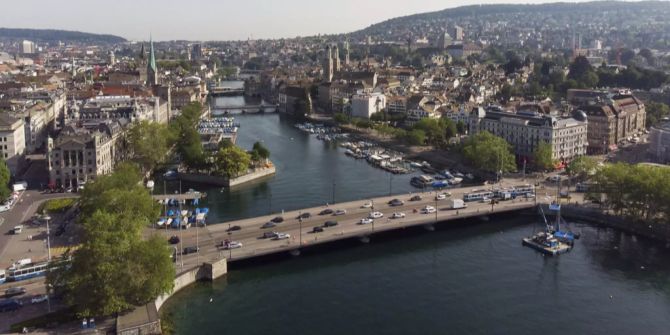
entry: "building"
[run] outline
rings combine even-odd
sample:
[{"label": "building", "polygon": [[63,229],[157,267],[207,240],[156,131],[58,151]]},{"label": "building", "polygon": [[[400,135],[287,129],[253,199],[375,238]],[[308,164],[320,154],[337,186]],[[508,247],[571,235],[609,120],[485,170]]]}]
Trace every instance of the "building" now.
[{"label": "building", "polygon": [[168,107],[166,102],[157,97],[141,97],[119,96],[96,96],[86,101],[78,110],[75,110],[74,117],[77,120],[115,120],[123,118],[132,122],[143,120],[160,123],[167,123],[168,119]]},{"label": "building", "polygon": [[652,127],[650,131],[649,140],[650,143],[649,152],[655,161],[666,164],[670,162],[670,121],[667,121],[659,125]]},{"label": "building", "polygon": [[18,119],[10,116],[5,113],[0,113],[0,154],[7,164],[12,175],[16,174],[22,163],[26,147],[25,142],[25,123],[23,119]]},{"label": "building", "polygon": [[443,98],[436,96],[425,96],[417,95],[409,98],[407,102],[407,117],[405,120],[405,124],[410,127],[415,125],[415,124],[423,119],[429,118],[432,119],[438,119],[442,117],[440,110],[445,104],[445,102]]},{"label": "building", "polygon": [[407,112],[407,97],[403,96],[393,96],[389,97],[388,96],[386,109],[389,114],[396,114],[405,115]]},{"label": "building", "polygon": [[23,54],[32,54],[36,53],[37,50],[36,45],[34,42],[26,40],[23,40],[22,45],[22,49],[21,49]]},{"label": "building", "polygon": [[585,90],[569,90],[568,95],[569,102],[578,104],[576,108],[587,115],[589,123],[588,137],[589,145],[589,154],[603,154],[616,149],[618,145],[630,138],[644,131],[646,119],[646,109],[644,104],[637,98],[632,95]]},{"label": "building", "polygon": [[579,156],[585,155],[588,147],[587,134],[587,123],[586,118],[579,114],[576,118],[564,118],[533,112],[518,112],[506,111],[497,106],[490,106],[486,108],[474,108],[470,116],[471,134],[481,131],[487,131],[506,140],[513,148],[518,158],[531,160],[540,143],[544,142],[550,144],[552,151],[552,158],[559,161],[566,163]]},{"label": "building", "polygon": [[324,56],[322,67],[323,65],[323,80],[326,82],[331,82],[333,78],[334,72],[334,64],[332,54],[331,46],[329,44],[326,48],[325,57]]},{"label": "building", "polygon": [[154,50],[153,41],[150,41],[150,46],[149,59],[147,63],[147,83],[146,81],[147,86],[158,86],[158,76]]},{"label": "building", "polygon": [[111,173],[118,162],[124,159],[125,148],[122,141],[123,127],[128,123],[121,121],[94,121],[75,126],[66,126],[61,132],[56,139],[48,138],[47,143],[47,162],[49,177],[49,187],[53,188],[62,187],[71,187],[75,189],[90,180],[94,180],[98,176]]},{"label": "building", "polygon": [[353,96],[351,100],[351,116],[369,119],[373,114],[377,113],[386,108],[386,98],[384,94],[378,93],[361,93]]},{"label": "building", "polygon": [[451,33],[450,35],[457,41],[463,41],[464,37],[464,31],[462,27],[456,25],[451,29]]},{"label": "building", "polygon": [[278,112],[293,115],[310,113],[312,109],[312,100],[308,90],[305,88],[297,86],[288,86],[280,89],[278,100],[279,105]]}]

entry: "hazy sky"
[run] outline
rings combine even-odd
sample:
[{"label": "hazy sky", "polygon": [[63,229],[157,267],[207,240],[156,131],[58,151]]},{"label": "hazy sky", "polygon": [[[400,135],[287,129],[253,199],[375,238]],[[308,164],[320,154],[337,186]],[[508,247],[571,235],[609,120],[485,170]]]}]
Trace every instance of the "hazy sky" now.
[{"label": "hazy sky", "polygon": [[133,40],[146,39],[151,32],[155,40],[187,39],[192,40],[223,40],[255,38],[270,38],[304,36],[355,31],[386,19],[406,15],[477,3],[530,3],[553,2],[541,0],[490,0],[476,1],[454,0],[262,0],[59,0],[19,0],[4,4],[0,13],[0,26],[15,28],[50,28],[114,34]]}]

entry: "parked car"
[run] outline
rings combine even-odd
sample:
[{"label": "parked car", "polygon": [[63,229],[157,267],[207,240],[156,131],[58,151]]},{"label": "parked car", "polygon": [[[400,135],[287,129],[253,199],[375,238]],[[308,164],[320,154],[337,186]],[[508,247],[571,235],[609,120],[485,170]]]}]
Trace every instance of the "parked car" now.
[{"label": "parked car", "polygon": [[278,216],[274,218],[271,221],[275,223],[281,223],[285,220],[284,219],[282,216]]},{"label": "parked car", "polygon": [[277,224],[271,221],[265,223],[261,226],[261,230],[262,229],[272,228],[276,226]]},{"label": "parked car", "polygon": [[410,200],[411,201],[421,201],[422,199],[423,198],[419,195],[415,195],[411,197]]},{"label": "parked car", "polygon": [[400,206],[404,205],[404,202],[401,200],[396,198],[388,202],[389,205],[393,207]]},{"label": "parked car", "polygon": [[320,215],[330,215],[334,213],[335,212],[331,209],[326,209],[322,210],[319,214]]},{"label": "parked car", "polygon": [[191,246],[187,247],[185,247],[182,251],[182,255],[186,255],[195,253],[199,252],[199,247]]},{"label": "parked car", "polygon": [[5,297],[7,298],[16,296],[21,295],[26,293],[26,289],[23,287],[13,287],[6,290],[5,291]]},{"label": "parked car", "polygon": [[338,225],[338,222],[336,221],[327,221],[324,223],[324,227],[333,227]]},{"label": "parked car", "polygon": [[373,219],[369,218],[364,218],[362,219],[361,219],[359,223],[364,225],[367,224],[371,224],[375,221]]},{"label": "parked car", "polygon": [[363,208],[370,208],[372,207],[372,203],[371,202],[367,202],[365,203],[360,207]]},{"label": "parked car", "polygon": [[371,212],[369,215],[369,218],[374,219],[382,218],[384,216],[383,213],[376,211],[375,212]]},{"label": "parked car", "polygon": [[313,226],[312,233],[319,233],[324,231],[323,227],[318,226],[315,226],[314,228]]},{"label": "parked car", "polygon": [[14,311],[22,307],[22,306],[21,302],[15,299],[8,299],[0,301],[0,312],[3,312]]},{"label": "parked car", "polygon": [[172,236],[168,239],[169,244],[174,245],[174,244],[178,244],[180,242],[180,238],[178,236],[174,235]]},{"label": "parked car", "polygon": [[348,212],[347,211],[343,209],[339,209],[334,212],[335,217],[336,216],[344,215]]},{"label": "parked car", "polygon": [[31,303],[34,304],[40,303],[44,302],[48,300],[48,296],[45,294],[46,295],[41,295],[35,296],[31,299]]},{"label": "parked car", "polygon": [[308,212],[304,212],[306,213],[302,213],[295,219],[307,219],[311,217],[311,214]]},{"label": "parked car", "polygon": [[436,195],[435,200],[443,200],[447,199],[447,197],[451,196],[451,193],[447,192],[445,192]]},{"label": "parked car", "polygon": [[405,218],[405,213],[401,212],[396,212],[394,213],[393,213],[391,217],[392,219]]},{"label": "parked car", "polygon": [[238,231],[242,229],[241,226],[237,225],[233,226],[232,226],[225,231],[229,232]]}]

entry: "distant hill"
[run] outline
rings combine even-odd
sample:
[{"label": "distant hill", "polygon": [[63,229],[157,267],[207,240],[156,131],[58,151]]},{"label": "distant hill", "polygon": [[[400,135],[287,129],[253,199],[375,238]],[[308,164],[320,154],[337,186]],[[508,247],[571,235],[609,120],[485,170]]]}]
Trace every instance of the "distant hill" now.
[{"label": "distant hill", "polygon": [[655,16],[660,15],[670,14],[670,3],[663,1],[644,1],[636,2],[614,1],[591,1],[593,2],[571,3],[561,2],[541,4],[505,4],[483,5],[471,5],[447,9],[439,11],[423,13],[394,18],[372,25],[366,28],[352,33],[353,36],[363,37],[368,36],[384,36],[404,30],[408,32],[415,30],[417,26],[428,25],[435,25],[458,22],[462,20],[467,20],[471,23],[480,19],[491,19],[504,20],[513,17],[519,25],[523,25],[526,20],[533,21],[533,14],[550,15],[556,15],[560,17],[578,17],[574,21],[583,20],[588,23],[588,15],[601,15],[605,14],[626,15],[627,20],[640,20],[651,15]]},{"label": "distant hill", "polygon": [[102,43],[106,44],[110,44],[126,42],[126,39],[118,36],[105,34],[97,34],[73,31],[46,29],[30,29],[8,28],[0,28],[0,38],[17,39],[15,40],[24,39],[33,41],[50,42],[55,42],[59,41],[68,42],[76,42],[94,44],[98,44]]}]

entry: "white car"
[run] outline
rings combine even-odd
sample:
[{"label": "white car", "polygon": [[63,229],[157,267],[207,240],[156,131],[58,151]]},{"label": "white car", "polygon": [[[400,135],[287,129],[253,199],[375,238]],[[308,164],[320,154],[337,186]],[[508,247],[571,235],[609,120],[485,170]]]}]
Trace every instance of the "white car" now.
[{"label": "white car", "polygon": [[372,203],[371,202],[367,202],[365,203],[360,207],[363,208],[370,208],[372,207]]},{"label": "white car", "polygon": [[336,210],[334,213],[335,216],[345,215],[347,212],[347,211],[343,209],[338,209],[340,210]]},{"label": "white car", "polygon": [[47,295],[38,295],[40,296],[35,296],[31,299],[31,303],[34,304],[41,303],[47,301],[48,297]]},{"label": "white car", "polygon": [[535,194],[533,193],[526,193],[525,198],[535,198]]},{"label": "white car", "polygon": [[224,245],[223,248],[226,250],[235,249],[243,247],[243,244],[240,242],[236,241],[232,241]]},{"label": "white car", "polygon": [[451,194],[447,192],[445,193],[441,193],[436,195],[435,200],[443,200],[447,199],[447,197],[451,196]]},{"label": "white car", "polygon": [[427,206],[421,209],[421,211],[422,214],[428,214],[435,213],[437,211],[436,208],[435,208],[431,206]]},{"label": "white car", "polygon": [[392,214],[391,218],[394,219],[405,218],[405,213],[401,212],[396,212]]},{"label": "white car", "polygon": [[384,215],[383,213],[376,211],[375,212],[371,212],[369,215],[369,218],[374,219],[378,219],[383,217]]},{"label": "white car", "polygon": [[373,219],[369,218],[364,218],[360,220],[360,224],[364,225],[367,224],[371,224],[375,221]]},{"label": "white car", "polygon": [[275,237],[272,239],[276,240],[289,239],[291,237],[290,234],[286,233],[276,233]]}]

